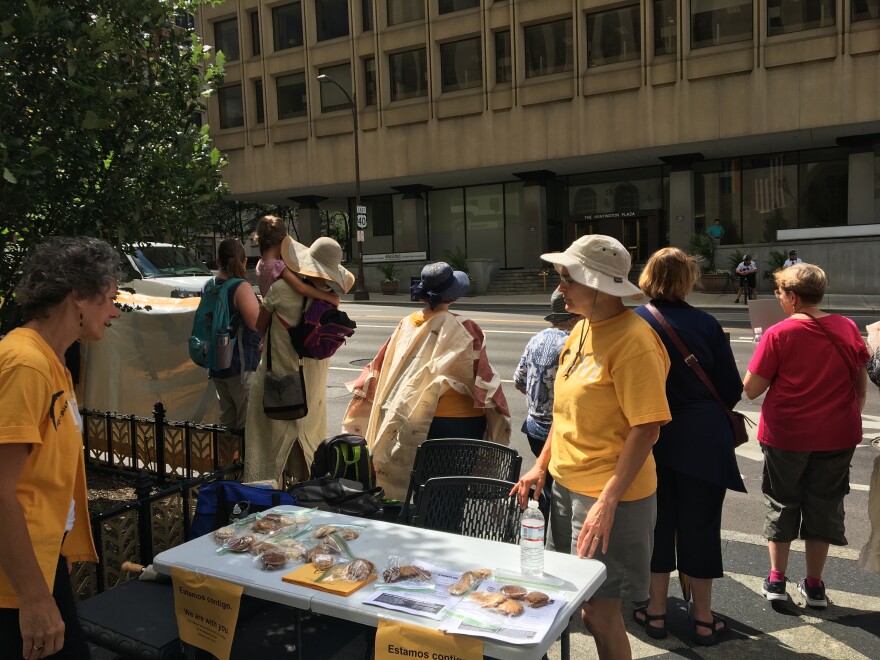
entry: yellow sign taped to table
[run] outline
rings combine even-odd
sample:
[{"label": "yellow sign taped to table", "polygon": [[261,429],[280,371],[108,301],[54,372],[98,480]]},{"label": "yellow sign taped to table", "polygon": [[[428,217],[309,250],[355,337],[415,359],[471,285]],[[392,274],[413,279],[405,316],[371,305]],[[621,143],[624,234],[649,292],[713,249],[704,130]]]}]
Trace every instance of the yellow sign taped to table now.
[{"label": "yellow sign taped to table", "polygon": [[177,568],[172,568],[171,575],[173,584],[175,611],[181,640],[191,645],[209,652],[221,660],[229,660],[233,638],[237,621],[243,587],[218,579],[197,574]]},{"label": "yellow sign taped to table", "polygon": [[483,660],[483,642],[479,638],[451,634],[441,631],[380,618],[375,638],[375,660],[401,660],[401,658],[417,658],[429,660]]}]

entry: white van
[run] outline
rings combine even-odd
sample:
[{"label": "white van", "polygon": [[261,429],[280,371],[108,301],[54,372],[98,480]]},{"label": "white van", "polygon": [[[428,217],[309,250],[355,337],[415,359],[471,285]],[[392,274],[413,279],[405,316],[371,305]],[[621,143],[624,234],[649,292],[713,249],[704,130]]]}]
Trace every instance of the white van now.
[{"label": "white van", "polygon": [[206,283],[214,274],[186,248],[170,244],[149,242],[135,245],[123,252],[122,266],[123,280],[118,287],[132,290],[136,293],[154,296],[180,298],[200,296]]}]

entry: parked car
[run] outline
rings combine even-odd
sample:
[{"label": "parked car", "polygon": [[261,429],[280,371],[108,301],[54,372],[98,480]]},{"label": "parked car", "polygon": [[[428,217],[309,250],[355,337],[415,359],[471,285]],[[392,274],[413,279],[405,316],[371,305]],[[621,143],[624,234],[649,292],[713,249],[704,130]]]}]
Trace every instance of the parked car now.
[{"label": "parked car", "polygon": [[180,298],[200,296],[205,283],[214,275],[195,255],[183,247],[170,244],[149,242],[135,245],[123,252],[122,266],[123,280],[120,287],[137,293],[154,296]]}]

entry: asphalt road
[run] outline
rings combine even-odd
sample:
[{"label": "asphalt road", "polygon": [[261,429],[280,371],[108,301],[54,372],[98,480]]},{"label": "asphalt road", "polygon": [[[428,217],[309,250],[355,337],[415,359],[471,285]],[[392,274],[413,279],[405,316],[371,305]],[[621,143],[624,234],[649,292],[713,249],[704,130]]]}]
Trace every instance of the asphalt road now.
[{"label": "asphalt road", "polygon": [[[527,340],[547,325],[543,318],[544,312],[533,309],[493,309],[489,310],[469,309],[460,313],[480,323],[487,337],[490,360],[501,375],[510,408],[513,429],[511,443],[524,457],[524,470],[531,466],[531,453],[524,436],[519,430],[526,413],[525,398],[512,387],[512,375]],[[350,396],[343,383],[356,377],[363,365],[371,359],[401,318],[413,311],[414,307],[348,303],[345,310],[359,323],[356,335],[332,360],[328,388],[328,420],[330,433],[337,433]],[[873,462],[879,448],[871,445],[871,440],[880,437],[880,395],[872,385],[863,417],[865,439],[856,452],[851,474],[852,491],[846,501],[849,547],[838,550],[840,558],[853,559],[870,534],[867,510],[868,485]],[[760,496],[761,453],[757,442],[751,442],[738,449],[738,463],[749,493],[728,493],[722,526],[728,539],[762,545],[761,532],[764,508]],[[743,375],[754,349],[745,309],[741,313],[737,310],[719,312],[715,315],[730,334],[731,343],[739,369]],[[744,399],[737,407],[757,421],[761,402],[760,398],[751,402]],[[873,320],[854,319],[861,327]]]}]

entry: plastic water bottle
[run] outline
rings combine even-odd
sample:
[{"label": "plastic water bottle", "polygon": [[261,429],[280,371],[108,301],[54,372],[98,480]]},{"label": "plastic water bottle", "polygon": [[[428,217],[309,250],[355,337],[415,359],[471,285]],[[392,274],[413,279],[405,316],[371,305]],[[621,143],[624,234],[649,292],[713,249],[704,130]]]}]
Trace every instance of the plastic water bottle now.
[{"label": "plastic water bottle", "polygon": [[538,502],[531,498],[528,503],[528,508],[523,511],[520,524],[521,548],[521,573],[525,575],[542,575],[544,570],[544,538],[545,522],[544,517],[538,507]]}]

